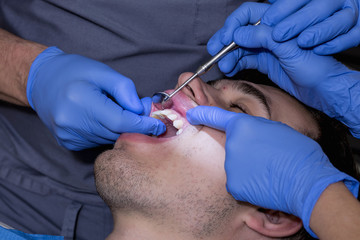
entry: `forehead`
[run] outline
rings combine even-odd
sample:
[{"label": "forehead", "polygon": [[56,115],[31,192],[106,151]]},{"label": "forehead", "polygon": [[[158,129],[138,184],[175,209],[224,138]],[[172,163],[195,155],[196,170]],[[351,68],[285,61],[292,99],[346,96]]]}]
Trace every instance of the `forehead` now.
[{"label": "forehead", "polygon": [[[249,89],[247,86],[249,85],[257,89],[264,97],[271,113],[270,116],[262,116],[274,121],[278,121],[286,124],[298,131],[309,136],[319,136],[319,127],[317,122],[307,108],[297,100],[285,92],[277,88],[270,86],[252,83],[248,81],[236,80],[229,80],[223,79],[212,83],[213,87],[221,91],[226,91],[223,97],[231,98],[234,102],[237,98],[245,98],[243,97],[253,98],[253,94],[249,94]],[[258,98],[262,98],[259,95]]]}]

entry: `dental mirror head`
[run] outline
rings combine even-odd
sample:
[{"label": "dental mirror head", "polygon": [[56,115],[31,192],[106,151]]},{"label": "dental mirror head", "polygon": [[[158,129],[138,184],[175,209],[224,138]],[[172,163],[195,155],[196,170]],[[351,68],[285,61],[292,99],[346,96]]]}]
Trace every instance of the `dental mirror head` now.
[{"label": "dental mirror head", "polygon": [[170,95],[165,92],[156,92],[152,97],[152,101],[156,104],[161,104],[161,108],[163,109],[167,109],[171,107],[172,104],[172,100],[170,99]]}]

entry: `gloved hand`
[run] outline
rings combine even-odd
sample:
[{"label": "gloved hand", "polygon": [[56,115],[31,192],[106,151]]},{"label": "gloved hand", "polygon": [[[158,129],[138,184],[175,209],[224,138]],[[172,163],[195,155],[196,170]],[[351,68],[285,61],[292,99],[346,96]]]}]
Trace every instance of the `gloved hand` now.
[{"label": "gloved hand", "polygon": [[67,54],[55,47],[50,47],[41,53],[33,62],[29,73],[27,85],[27,96],[29,103],[53,134],[60,145],[72,150],[79,150],[97,146],[101,144],[111,144],[124,132],[134,132],[158,135],[165,131],[165,126],[161,121],[147,116],[142,116],[144,108],[148,109],[151,102],[150,98],[143,99],[143,103],[139,98],[132,81],[104,64],[79,55]]},{"label": "gloved hand", "polygon": [[274,26],[272,34],[274,40],[280,42],[288,40],[297,36],[297,42],[300,47],[305,48],[310,48],[314,47],[314,53],[321,55],[328,55],[340,52],[349,48],[357,46],[360,42],[360,23],[359,12],[360,0],[299,0],[295,1],[287,0],[273,0],[269,2],[274,2],[269,8],[262,18],[263,23],[270,26]]},{"label": "gloved hand", "polygon": [[314,206],[321,194],[328,185],[336,182],[343,181],[352,193],[357,196],[359,183],[351,177],[339,171],[331,164],[319,145],[311,139],[284,124],[259,117],[255,117],[240,113],[231,112],[216,107],[200,106],[187,111],[187,118],[191,124],[203,124],[226,132],[226,142],[225,149],[226,153],[225,164],[225,169],[227,176],[226,188],[235,199],[248,202],[254,205],[269,209],[278,210],[295,215],[301,218],[306,229],[311,235],[316,236],[309,227],[310,217]]},{"label": "gloved hand", "polygon": [[242,6],[247,7],[246,15],[239,15],[235,12],[237,22],[243,26],[233,30],[232,35],[223,29],[219,30],[208,42],[208,50],[212,55],[218,52],[228,42],[235,41],[241,48],[227,55],[222,59],[218,63],[220,69],[228,76],[232,76],[239,71],[245,69],[256,69],[265,74],[280,87],[306,104],[324,112],[330,116],[338,119],[348,126],[354,136],[360,138],[360,99],[359,95],[360,89],[360,73],[349,69],[345,66],[330,56],[319,56],[312,51],[299,48],[295,39],[280,43],[274,41],[271,36],[272,28],[263,24],[256,26],[245,26],[257,21],[269,7],[265,4],[250,3]]}]

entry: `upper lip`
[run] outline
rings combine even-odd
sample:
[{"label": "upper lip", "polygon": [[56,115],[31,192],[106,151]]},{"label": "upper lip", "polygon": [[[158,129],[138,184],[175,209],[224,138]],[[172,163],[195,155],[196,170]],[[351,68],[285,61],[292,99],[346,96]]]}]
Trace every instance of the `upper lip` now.
[{"label": "upper lip", "polygon": [[[171,109],[177,112],[181,116],[185,118],[186,120],[186,113],[189,109],[193,108],[198,105],[196,102],[191,99],[191,98],[181,91],[178,92],[178,93],[173,96],[170,100],[173,104],[172,103]],[[151,113],[158,110],[163,110],[153,104],[152,110]],[[175,90],[167,90],[166,93],[170,93]]]}]

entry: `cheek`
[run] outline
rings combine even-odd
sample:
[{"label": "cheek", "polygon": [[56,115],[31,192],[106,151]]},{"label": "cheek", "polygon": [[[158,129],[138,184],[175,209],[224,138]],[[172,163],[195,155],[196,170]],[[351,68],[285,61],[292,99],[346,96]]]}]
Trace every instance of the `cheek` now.
[{"label": "cheek", "polygon": [[226,102],[226,96],[227,92],[224,93],[224,92],[209,86],[209,87],[206,92],[208,103],[205,105],[220,107],[218,108],[228,109],[229,107],[227,103]]},{"label": "cheek", "polygon": [[188,145],[187,150],[184,155],[184,160],[190,165],[190,169],[205,177],[216,179],[221,179],[225,178],[224,164],[225,158],[225,151],[224,147],[225,141],[225,134],[216,130],[211,129],[207,129],[199,133],[198,140],[199,141],[197,145]]}]

